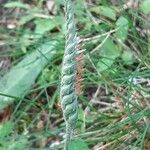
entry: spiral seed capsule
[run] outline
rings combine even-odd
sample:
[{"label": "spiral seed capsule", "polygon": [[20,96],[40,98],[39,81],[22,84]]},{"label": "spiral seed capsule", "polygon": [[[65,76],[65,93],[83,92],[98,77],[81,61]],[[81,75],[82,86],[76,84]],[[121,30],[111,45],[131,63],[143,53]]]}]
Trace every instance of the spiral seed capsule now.
[{"label": "spiral seed capsule", "polygon": [[77,50],[77,40],[75,24],[74,17],[73,5],[72,0],[65,0],[64,2],[65,6],[66,22],[66,29],[67,27],[66,35],[66,39],[65,50],[62,67],[61,82],[60,93],[61,105],[63,112],[64,119],[66,123],[66,137],[65,150],[69,149],[68,148],[68,145],[72,137],[73,131],[75,129],[78,116],[78,108],[77,97],[75,87],[76,72],[77,66],[76,62]]}]

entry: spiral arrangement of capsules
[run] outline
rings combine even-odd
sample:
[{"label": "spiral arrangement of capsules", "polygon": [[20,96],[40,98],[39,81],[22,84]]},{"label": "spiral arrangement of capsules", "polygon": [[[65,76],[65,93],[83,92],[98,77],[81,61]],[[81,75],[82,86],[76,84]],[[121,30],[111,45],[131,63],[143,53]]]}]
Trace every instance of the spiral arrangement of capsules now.
[{"label": "spiral arrangement of capsules", "polygon": [[65,150],[69,149],[68,148],[68,145],[72,137],[72,135],[73,131],[76,126],[76,124],[78,116],[78,107],[76,89],[76,80],[77,66],[76,61],[77,51],[77,40],[75,24],[74,17],[73,3],[72,0],[64,0],[65,7],[66,21],[66,29],[67,27],[66,35],[66,39],[65,50],[62,67],[61,81],[60,92],[61,105],[63,112],[64,119],[66,123],[66,139]]}]

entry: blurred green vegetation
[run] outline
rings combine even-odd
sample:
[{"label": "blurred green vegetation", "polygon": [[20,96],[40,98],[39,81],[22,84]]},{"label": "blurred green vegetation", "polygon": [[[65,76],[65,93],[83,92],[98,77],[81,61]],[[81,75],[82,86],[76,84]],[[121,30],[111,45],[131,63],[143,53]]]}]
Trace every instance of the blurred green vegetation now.
[{"label": "blurred green vegetation", "polygon": [[[127,1],[119,0],[93,0],[76,0],[74,4],[75,8],[75,20],[77,24],[77,30],[78,36],[81,40],[80,48],[85,49],[84,54],[84,65],[85,71],[83,77],[83,95],[78,98],[79,106],[79,117],[77,127],[75,131],[75,138],[70,145],[70,150],[82,149],[85,150],[91,149],[96,150],[110,149],[120,150],[118,149],[145,150],[150,149],[150,52],[150,0],[145,0],[137,1],[131,0]],[[59,90],[61,66],[64,51],[65,35],[65,28],[63,0],[0,0],[0,97],[0,149],[8,150],[25,149],[62,149],[65,136],[65,127],[60,106],[59,95]]]}]

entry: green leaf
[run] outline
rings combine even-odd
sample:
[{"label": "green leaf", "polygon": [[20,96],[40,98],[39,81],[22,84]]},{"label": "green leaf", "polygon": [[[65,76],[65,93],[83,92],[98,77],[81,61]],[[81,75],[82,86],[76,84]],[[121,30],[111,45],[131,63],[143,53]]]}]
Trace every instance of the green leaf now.
[{"label": "green leaf", "polygon": [[128,31],[129,27],[129,23],[127,19],[125,17],[121,16],[117,21],[116,23],[116,27],[119,29],[116,31],[116,34],[117,38],[123,41],[127,38]]},{"label": "green leaf", "polygon": [[79,139],[75,139],[70,142],[68,148],[68,150],[89,150],[89,149],[87,145],[84,140],[77,138]]},{"label": "green leaf", "polygon": [[43,36],[44,33],[51,30],[57,26],[61,24],[62,24],[63,20],[62,22],[62,17],[56,17],[52,19],[44,19],[38,18],[34,21],[36,25],[35,32],[36,37],[39,38],[42,36]]},{"label": "green leaf", "polygon": [[100,10],[101,14],[113,20],[116,20],[116,15],[115,10],[112,9],[112,8],[104,6],[100,6]]},{"label": "green leaf", "polygon": [[90,9],[91,11],[99,14],[109,18],[113,20],[116,20],[116,14],[115,10],[109,7],[103,6],[98,7],[100,6],[95,6],[97,7],[93,7]]},{"label": "green leaf", "polygon": [[1,80],[0,78],[0,110],[2,109],[11,103],[15,100],[23,98],[35,81],[35,80],[39,74],[47,64],[51,61],[53,57],[56,52],[55,49],[56,44],[57,46],[57,42],[55,41],[51,41],[53,42],[46,43],[41,46],[31,53],[26,56],[22,61],[12,68],[11,69],[8,73],[7,72]]},{"label": "green leaf", "polygon": [[143,0],[141,3],[140,7],[142,11],[146,14],[150,14],[150,0]]},{"label": "green leaf", "polygon": [[31,20],[35,18],[35,16],[33,15],[24,15],[26,16],[22,16],[19,21],[18,23],[19,25],[23,25]]},{"label": "green leaf", "polygon": [[0,124],[0,139],[5,137],[6,136],[11,133],[13,125],[12,122],[9,121],[3,124]]},{"label": "green leaf", "polygon": [[99,70],[102,71],[104,71],[110,67],[111,67],[111,66],[114,62],[116,58],[120,56],[120,50],[114,42],[113,42],[109,37],[103,45],[101,49],[101,52],[100,53],[103,58],[100,59],[97,65]]},{"label": "green leaf", "polygon": [[107,70],[110,66],[111,68],[111,66],[114,62],[114,60],[107,58],[102,58],[98,63],[98,67],[101,72]]},{"label": "green leaf", "polygon": [[4,7],[9,8],[17,8],[15,7],[19,8],[30,9],[30,6],[27,4],[25,4],[21,2],[9,2],[5,4]]},{"label": "green leaf", "polygon": [[132,51],[128,50],[124,50],[122,56],[121,56],[123,61],[124,61],[125,64],[129,65],[133,64],[134,60],[133,57],[134,59]]}]

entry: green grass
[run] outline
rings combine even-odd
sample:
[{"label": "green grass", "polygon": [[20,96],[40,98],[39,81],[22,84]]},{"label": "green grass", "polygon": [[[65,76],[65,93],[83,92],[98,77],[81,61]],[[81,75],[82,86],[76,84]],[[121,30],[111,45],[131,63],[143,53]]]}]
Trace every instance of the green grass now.
[{"label": "green grass", "polygon": [[[144,31],[148,31],[150,26],[149,19],[149,15],[145,14],[141,5],[136,9],[132,8],[118,12],[122,7],[124,2],[120,2],[116,6],[105,0],[93,2],[90,6],[85,0],[77,0],[75,5],[78,36],[83,39],[82,48],[85,49],[84,55],[85,68],[83,86],[83,93],[78,100],[80,109],[79,114],[79,118],[75,132],[75,138],[79,140],[75,144],[77,147],[86,144],[90,149],[97,150],[102,150],[105,148],[111,150],[120,150],[118,149],[133,150],[146,149],[145,146],[149,147],[148,142],[150,139],[150,99],[150,37],[149,33],[145,34]],[[56,13],[53,11],[49,13],[42,1],[36,1],[28,3],[31,9],[17,8],[4,8],[3,2],[0,6],[3,10],[0,20],[7,20],[0,27],[0,32],[1,36],[0,41],[2,43],[0,47],[0,64],[7,57],[10,61],[7,67],[0,68],[0,75],[5,76],[15,66],[33,51],[39,51],[39,47],[47,42],[58,41],[55,49],[56,53],[51,60],[37,76],[35,82],[31,85],[29,90],[23,95],[14,95],[11,93],[0,93],[1,96],[0,101],[4,97],[11,97],[15,101],[9,106],[10,114],[4,110],[0,110],[0,149],[8,149],[12,150],[17,149],[62,149],[65,132],[65,126],[60,106],[59,91],[61,66],[64,50],[64,37],[65,31],[63,5],[61,0],[55,2]],[[108,9],[101,14],[100,5]],[[12,30],[7,26],[14,22],[15,26]],[[116,23],[120,17],[124,17],[117,27]],[[1,82],[0,87],[4,86],[6,82]],[[7,115],[2,114],[1,111],[5,111]],[[17,79],[15,72],[12,76]],[[42,58],[48,59],[45,54]],[[115,14],[107,14],[108,11]],[[115,29],[114,33],[108,33]],[[136,29],[140,27],[140,32]],[[31,71],[31,75],[36,73]],[[2,122],[1,115],[4,117]],[[25,78],[22,82],[26,82]],[[24,91],[19,92],[24,94]]]}]

